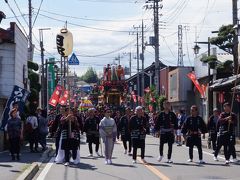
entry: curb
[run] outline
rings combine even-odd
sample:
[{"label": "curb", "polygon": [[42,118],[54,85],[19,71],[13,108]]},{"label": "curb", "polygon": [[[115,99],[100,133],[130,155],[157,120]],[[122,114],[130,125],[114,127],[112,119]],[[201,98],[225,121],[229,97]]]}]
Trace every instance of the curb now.
[{"label": "curb", "polygon": [[50,155],[52,153],[53,149],[54,148],[50,147],[42,154],[41,158],[40,158],[38,163],[36,162],[34,162],[16,179],[19,180],[32,180],[33,178],[37,173],[39,169],[39,168],[46,159],[47,161],[47,159]]}]

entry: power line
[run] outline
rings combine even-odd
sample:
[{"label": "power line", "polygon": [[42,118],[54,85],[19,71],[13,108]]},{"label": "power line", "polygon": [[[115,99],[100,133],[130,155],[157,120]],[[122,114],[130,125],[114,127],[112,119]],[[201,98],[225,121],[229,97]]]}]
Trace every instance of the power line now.
[{"label": "power line", "polygon": [[41,2],[38,9],[37,13],[34,20],[33,25],[33,27],[36,21],[41,8],[43,1],[44,0],[41,0]]},{"label": "power line", "polygon": [[166,37],[161,36],[161,34],[160,37],[162,37],[162,38],[170,52],[175,59],[176,57],[168,44],[165,38]]},{"label": "power line", "polygon": [[[100,31],[108,31],[112,32],[127,33],[125,32],[129,33],[129,31],[117,30],[110,29],[100,28],[87,26],[74,23],[68,22],[68,24],[75,26],[81,27],[89,29],[92,29]],[[65,23],[66,21],[55,18],[41,14],[40,12],[39,15],[44,17],[47,18],[57,21]]]},{"label": "power line", "polygon": [[75,54],[78,56],[85,57],[98,57],[107,55],[115,53],[120,51],[124,49],[130,45],[134,43],[135,43],[136,40],[135,39],[129,43],[125,45],[124,46],[112,51],[106,53],[94,55],[79,54]]},{"label": "power line", "polygon": [[[201,20],[201,25],[200,30],[198,35],[199,37],[202,31],[203,27],[203,26],[205,22],[207,16],[209,12],[208,9],[210,1],[208,0],[207,3],[205,10],[205,13],[202,22]],[[213,3],[212,7],[209,9],[212,9],[215,4],[216,0],[213,2]]]},{"label": "power line", "polygon": [[185,32],[186,45],[187,51],[188,60],[190,64],[191,67],[192,65],[190,58],[189,52],[188,41],[188,36],[187,31],[188,33],[187,26],[184,26]]},{"label": "power line", "polygon": [[[48,13],[54,15],[60,16],[62,17],[66,17],[74,19],[84,20],[89,21],[96,21],[111,22],[121,22],[136,21],[141,21],[142,19],[130,19],[120,20],[106,19],[102,19],[86,18],[78,17],[74,16],[66,15],[58,13],[48,11],[44,10],[39,10],[42,12]],[[145,20],[151,20],[149,19],[143,19]]]},{"label": "power line", "polygon": [[28,27],[29,25],[27,21],[24,16],[24,15],[21,11],[16,1],[17,0],[14,0],[14,2],[19,12],[20,12],[21,16],[24,20],[27,25]]},{"label": "power line", "polygon": [[29,39],[29,38],[25,29],[17,17],[14,11],[11,7],[7,0],[5,0],[6,3],[11,11],[14,15],[15,18],[18,22],[24,32],[26,37]]},{"label": "power line", "polygon": [[97,3],[128,3],[132,4],[143,3],[138,1],[134,0],[136,1],[131,1],[130,3],[130,1],[116,0],[111,0],[105,1],[107,0],[103,1],[105,0],[77,0],[80,1],[84,2]]},{"label": "power line", "polygon": [[185,0],[182,4],[175,12],[174,16],[173,16],[167,20],[169,23],[172,22],[174,22],[181,14],[187,6],[190,0]]},{"label": "power line", "polygon": [[184,6],[186,2],[186,0],[181,1],[183,2],[179,1],[176,3],[176,8],[172,10],[174,11],[169,15],[169,16],[164,19],[164,21],[171,22],[169,21],[177,16],[177,15],[181,10]]}]

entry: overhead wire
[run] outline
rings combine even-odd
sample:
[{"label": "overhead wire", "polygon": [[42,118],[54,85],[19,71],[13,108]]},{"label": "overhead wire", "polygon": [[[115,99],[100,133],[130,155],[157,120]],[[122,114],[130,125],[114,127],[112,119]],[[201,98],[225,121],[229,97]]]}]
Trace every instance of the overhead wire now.
[{"label": "overhead wire", "polygon": [[205,10],[204,16],[202,21],[201,22],[201,23],[200,27],[201,25],[198,36],[200,35],[202,31],[202,27],[205,22],[208,12],[208,9],[210,0],[207,0],[207,4]]},{"label": "overhead wire", "polygon": [[163,40],[170,52],[174,58],[176,58],[175,54],[173,52],[167,42],[165,38],[165,37],[160,35],[160,38],[161,36]]},{"label": "overhead wire", "polygon": [[187,52],[188,60],[191,67],[192,65],[190,58],[189,51],[188,42],[188,38],[187,31],[188,31],[186,26],[183,28],[185,29],[185,33],[186,45]]},{"label": "overhead wire", "polygon": [[16,14],[8,2],[9,1],[5,1],[9,8],[13,14],[15,18],[18,22],[22,29],[25,34],[25,35],[29,40],[29,38],[26,31],[24,27],[21,23],[17,16],[16,15]]},{"label": "overhead wire", "polygon": [[214,0],[213,4],[212,5],[208,11],[208,9],[210,2],[209,0],[207,2],[205,13],[202,22],[201,20],[201,25],[200,30],[198,35],[199,37],[201,33],[206,20],[206,18],[209,12],[214,6],[216,2],[216,0]]},{"label": "overhead wire", "polygon": [[41,0],[37,13],[34,20],[33,25],[34,26],[36,21],[41,8],[43,1],[44,0]]},{"label": "overhead wire", "polygon": [[[142,19],[128,19],[119,20],[115,19],[117,20],[111,19],[102,19],[86,18],[73,16],[67,15],[62,14],[48,11],[44,10],[40,10],[40,12],[44,12],[50,14],[62,17],[66,17],[74,19],[84,20],[89,21],[95,21],[99,22],[97,21],[103,22],[101,21],[106,22],[120,22],[135,21],[141,21]],[[150,20],[148,19],[144,19],[142,20]]]},{"label": "overhead wire", "polygon": [[[75,26],[81,27],[84,28],[96,30],[101,31],[117,32],[122,33],[127,33],[125,32],[129,33],[131,31],[123,30],[116,30],[103,28],[93,27],[82,25],[74,23],[68,21],[68,24]],[[44,17],[50,19],[61,22],[65,23],[66,21],[55,18],[41,14],[40,12],[39,15]]]},{"label": "overhead wire", "polygon": [[130,1],[116,0],[111,1],[111,0],[110,1],[106,1],[106,0],[105,1],[101,0],[77,0],[80,1],[84,2],[97,3],[127,3],[134,4],[141,3],[143,2],[139,2],[135,0],[136,1],[131,1],[130,3]]},{"label": "overhead wire", "polygon": [[79,54],[76,53],[77,56],[88,57],[98,57],[107,55],[115,53],[120,51],[124,49],[136,41],[134,40],[129,43],[115,50],[105,53],[94,55]]},{"label": "overhead wire", "polygon": [[170,22],[170,20],[178,16],[176,15],[181,11],[185,4],[187,0],[183,0],[182,2],[180,1],[178,1],[175,7],[175,8],[171,14],[168,14],[170,15],[166,17],[163,21]]},{"label": "overhead wire", "polygon": [[182,13],[187,6],[190,0],[185,0],[181,6],[177,9],[178,10],[174,12],[177,12],[173,15],[175,16],[173,16],[166,21],[169,23],[171,23],[175,21]]},{"label": "overhead wire", "polygon": [[25,18],[23,13],[21,11],[17,2],[15,1],[17,0],[14,0],[14,2],[18,10],[21,15],[21,16],[25,22],[28,27],[29,25],[29,24]]}]

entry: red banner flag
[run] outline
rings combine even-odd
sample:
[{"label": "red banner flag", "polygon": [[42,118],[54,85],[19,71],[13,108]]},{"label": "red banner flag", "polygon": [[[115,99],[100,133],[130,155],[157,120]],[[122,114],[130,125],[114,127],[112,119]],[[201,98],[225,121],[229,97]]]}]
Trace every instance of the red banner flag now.
[{"label": "red banner flag", "polygon": [[198,90],[201,95],[202,98],[204,98],[204,92],[197,79],[196,80],[196,75],[192,72],[193,73],[188,73],[187,76],[191,79],[195,86]]},{"label": "red banner flag", "polygon": [[58,104],[60,96],[62,92],[62,86],[61,85],[57,85],[49,101],[49,105],[54,106],[52,107],[56,107],[57,103]]},{"label": "red banner flag", "polygon": [[64,93],[64,94],[59,100],[59,104],[62,105],[62,106],[67,104],[68,97],[69,95],[69,91],[65,90]]}]

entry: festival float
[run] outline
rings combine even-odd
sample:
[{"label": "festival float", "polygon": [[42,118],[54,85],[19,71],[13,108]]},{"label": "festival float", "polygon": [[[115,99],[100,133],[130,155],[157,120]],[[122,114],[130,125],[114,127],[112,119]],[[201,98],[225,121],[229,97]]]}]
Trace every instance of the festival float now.
[{"label": "festival float", "polygon": [[98,96],[98,104],[101,105],[105,105],[117,109],[121,107],[126,104],[125,103],[127,94],[127,84],[125,80],[125,76],[123,67],[120,65],[116,66],[108,64],[109,65],[105,66],[103,71],[104,71],[102,80],[99,87],[100,96]]}]

